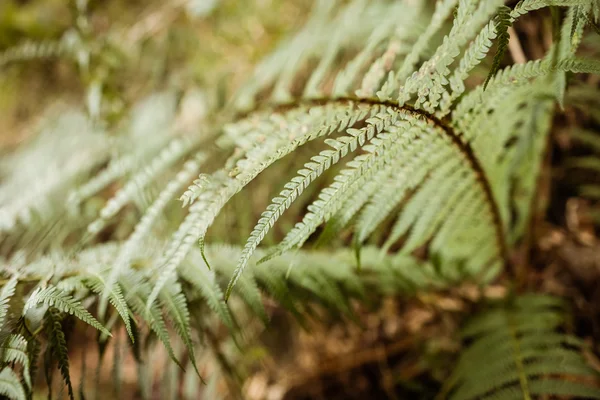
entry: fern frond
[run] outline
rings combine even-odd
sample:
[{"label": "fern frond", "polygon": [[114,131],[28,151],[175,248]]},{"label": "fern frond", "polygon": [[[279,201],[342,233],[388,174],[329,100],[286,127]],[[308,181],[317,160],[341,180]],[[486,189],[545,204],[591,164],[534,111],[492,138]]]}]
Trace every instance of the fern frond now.
[{"label": "fern frond", "polygon": [[54,286],[49,286],[49,287],[42,289],[38,287],[28,298],[23,308],[23,316],[32,308],[41,303],[49,307],[55,307],[59,310],[72,315],[95,328],[107,336],[112,336],[108,330],[104,327],[84,308],[82,304],[71,296]]},{"label": "fern frond", "polygon": [[18,275],[14,274],[2,288],[0,292],[0,329],[3,328],[8,311],[9,307],[9,303],[15,292],[18,281]]},{"label": "fern frond", "polygon": [[124,274],[119,281],[123,288],[126,301],[135,315],[139,315],[156,335],[165,347],[170,358],[183,370],[183,367],[177,358],[172,347],[167,327],[158,304],[153,304],[150,308],[146,307],[147,299],[151,289],[150,285],[137,274]]},{"label": "fern frond", "polygon": [[190,317],[186,299],[181,289],[181,285],[177,282],[169,282],[169,284],[163,287],[159,295],[161,303],[165,309],[165,314],[172,322],[177,333],[183,341],[189,354],[190,361],[199,377],[201,376],[196,363],[194,347],[191,336]]},{"label": "fern frond", "polygon": [[88,230],[95,232],[101,230],[105,223],[114,216],[138,193],[167,168],[183,157],[186,153],[190,151],[199,140],[200,135],[198,135],[195,140],[179,139],[175,139],[164,148],[154,159],[150,161],[149,165],[133,176],[106,204],[99,212],[99,218],[90,224]]},{"label": "fern frond", "polygon": [[58,309],[50,307],[46,314],[47,323],[45,324],[48,332],[49,340],[49,345],[53,355],[57,362],[59,370],[67,386],[69,398],[72,400],[74,399],[74,394],[70,377],[68,351],[65,335],[62,326],[62,319]]},{"label": "fern frond", "polygon": [[191,262],[184,264],[180,275],[189,282],[193,284],[198,290],[200,295],[204,298],[209,307],[218,315],[227,327],[234,331],[234,322],[228,307],[225,303],[223,293],[219,285],[214,271],[210,271],[205,267],[197,256],[196,252],[191,252]]},{"label": "fern frond", "polygon": [[489,311],[473,321],[464,330],[465,339],[474,341],[462,354],[450,382],[453,389],[450,399],[501,399],[518,397],[531,398],[536,395],[574,396],[580,398],[600,398],[600,388],[585,383],[581,378],[598,380],[598,373],[588,366],[580,352],[584,344],[579,339],[559,331],[565,320],[564,309],[558,299],[545,296],[527,295],[518,299],[515,303]]},{"label": "fern frond", "polygon": [[[205,192],[206,199],[202,201],[202,197],[190,207],[190,212],[178,230],[173,236],[173,240],[159,264],[165,263],[162,273],[154,290],[155,294],[159,291],[159,284],[164,284],[167,278],[181,263],[197,239],[201,240],[223,206],[236,194],[266,168],[307,142],[347,128],[356,122],[379,112],[379,107],[370,107],[363,105],[356,107],[352,102],[313,107],[310,113],[303,115],[296,119],[296,114],[292,113],[294,119],[286,122],[285,129],[279,131],[275,137],[252,149],[241,160],[237,161],[236,168],[242,173],[225,178],[223,183],[215,174],[211,179],[214,187]],[[155,299],[155,295],[149,300]]]},{"label": "fern frond", "polygon": [[4,364],[12,363],[16,362],[21,364],[23,367],[23,378],[28,389],[32,390],[32,383],[30,371],[30,365],[28,351],[28,342],[24,337],[18,334],[11,334],[0,346],[0,361]]},{"label": "fern frond", "polygon": [[[122,247],[107,279],[107,290],[111,288],[117,281],[119,277],[129,266],[129,262],[139,248],[144,237],[148,235],[153,225],[160,216],[162,212],[170,200],[172,200],[176,192],[197,173],[204,159],[203,154],[198,154],[195,159],[187,162],[173,180],[163,189],[154,202],[146,211],[137,225],[135,226],[134,231]],[[101,302],[105,302],[106,295],[104,293]]]},{"label": "fern frond", "polygon": [[[335,139],[329,139],[325,141],[334,150],[326,150],[311,158],[311,162],[305,164],[305,168],[298,171],[298,175],[285,185],[285,189],[269,205],[250,235],[232,279],[234,285],[237,278],[243,271],[253,253],[265,236],[268,231],[276,222],[283,213],[302,192],[311,183],[350,152],[354,152],[360,146],[371,140],[376,133],[376,129],[373,126],[373,121],[367,120],[367,127],[359,130],[353,129],[347,129],[348,135]],[[383,121],[381,130],[385,128],[385,123],[377,114],[373,119],[377,122]],[[230,292],[229,288],[225,297],[229,297]]]},{"label": "fern frond", "polygon": [[509,37],[508,29],[512,22],[509,8],[504,6],[499,9],[497,17],[496,29],[498,38],[497,51],[493,58],[492,65],[484,83],[484,91],[491,77],[496,74],[500,67],[500,65],[508,47]]},{"label": "fern frond", "polygon": [[4,367],[0,372],[0,394],[6,396],[12,400],[25,400],[26,396],[25,392],[18,377],[13,370],[9,367]]},{"label": "fern frond", "polygon": [[386,100],[390,99],[393,93],[398,90],[403,81],[407,79],[418,61],[427,48],[432,38],[440,29],[445,21],[451,14],[459,0],[439,0],[436,4],[435,10],[424,32],[419,36],[417,40],[411,48],[411,50],[404,59],[402,64],[397,72],[390,72],[386,81],[377,95],[380,100]]},{"label": "fern frond", "polygon": [[129,312],[129,307],[128,307],[119,284],[117,283],[109,287],[105,278],[100,273],[90,273],[88,277],[85,280],[88,287],[97,294],[102,294],[107,293],[109,301],[120,315],[125,325],[126,330],[133,343],[134,339]]},{"label": "fern frond", "polygon": [[368,154],[358,156],[348,164],[351,168],[344,170],[335,177],[335,181],[330,187],[323,190],[316,201],[309,207],[309,211],[299,223],[292,229],[273,253],[274,256],[303,243],[322,222],[338,211],[343,202],[340,200],[358,191],[361,185],[369,179],[400,151],[422,132],[423,126],[411,128],[411,121],[404,121],[405,115],[392,111],[387,116],[383,116],[380,123],[375,125],[378,133],[369,145],[364,147]]},{"label": "fern frond", "polygon": [[[351,186],[358,190],[357,180],[366,181],[366,175],[360,175],[368,169],[373,175],[375,170],[370,168],[375,161],[375,155],[384,153],[386,147],[390,146],[395,140],[401,137],[400,133],[402,129],[406,129],[406,122],[403,127],[400,122],[394,127],[397,120],[401,117],[401,113],[385,110],[367,121],[368,125],[366,129],[367,137],[373,137],[371,144],[363,147],[370,155],[358,156],[348,164],[354,168],[343,170],[336,178],[336,182],[329,188],[324,189],[321,193],[318,200],[309,207],[309,213],[304,216],[303,220],[294,227],[274,252],[274,254],[279,254],[303,243],[323,221],[338,211],[342,203],[343,196],[334,195],[337,191],[344,192]],[[230,281],[225,297],[228,298],[235,284],[236,277],[241,273],[241,269]],[[388,129],[392,127],[396,128],[388,134],[380,135]]]},{"label": "fern frond", "polygon": [[[40,42],[28,41],[9,48],[0,54],[0,68],[12,63],[22,61],[27,61],[37,59],[59,57],[67,52],[68,49],[67,40],[63,39],[64,40],[48,40]],[[68,38],[73,36],[64,36]]]}]

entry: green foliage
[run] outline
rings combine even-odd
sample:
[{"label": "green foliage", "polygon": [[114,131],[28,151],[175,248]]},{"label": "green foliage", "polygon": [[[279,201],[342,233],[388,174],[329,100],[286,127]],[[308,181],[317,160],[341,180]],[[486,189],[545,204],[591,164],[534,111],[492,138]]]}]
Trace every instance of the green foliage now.
[{"label": "green foliage", "polygon": [[497,72],[500,68],[501,63],[507,50],[510,36],[509,35],[508,30],[512,23],[510,12],[510,8],[506,7],[500,7],[497,17],[496,27],[498,43],[497,44],[497,51],[492,62],[492,66],[484,84],[484,90],[489,81]]},{"label": "green foliage", "polygon": [[580,176],[572,182],[580,196],[588,200],[590,204],[588,215],[597,225],[600,224],[600,186],[597,179],[600,174],[600,135],[593,129],[593,124],[597,124],[600,119],[600,104],[597,100],[599,94],[597,88],[580,85],[573,90],[567,97],[571,105],[591,119],[590,125],[575,129],[570,134],[574,144],[577,149],[583,149],[583,152],[577,153],[568,160],[566,164],[569,172],[574,173],[580,173]]},{"label": "green foliage", "polygon": [[452,390],[450,399],[510,399],[517,398],[530,399],[545,395],[567,396],[571,398],[600,399],[600,389],[595,385],[600,377],[598,373],[587,364],[581,352],[585,344],[579,339],[560,330],[565,327],[567,316],[565,305],[560,299],[541,295],[526,295],[515,299],[508,304],[488,311],[477,317],[463,329],[463,338],[471,344],[463,351],[453,374],[449,386]]},{"label": "green foliage", "polygon": [[[46,351],[52,353],[52,358],[56,360],[60,372],[67,386],[69,398],[74,400],[74,394],[69,371],[69,361],[67,344],[62,325],[62,317],[57,308],[50,307],[46,314],[46,320],[45,324],[49,343]],[[49,390],[52,390],[50,386]]]},{"label": "green foliage", "polygon": [[2,364],[18,363],[23,366],[23,378],[29,390],[32,388],[32,384],[30,372],[29,357],[27,353],[28,343],[23,336],[16,334],[12,334],[5,341],[0,348],[0,354],[2,354]]},{"label": "green foliage", "polygon": [[[98,370],[107,343],[117,342],[113,369],[119,386],[120,344],[110,336],[123,325],[134,347],[143,394],[153,385],[146,358],[154,338],[158,338],[175,364],[183,368],[176,334],[183,343],[195,379],[202,379],[196,354],[213,341],[214,315],[234,333],[249,315],[268,321],[260,291],[274,298],[302,321],[316,304],[352,319],[351,299],[369,300],[384,295],[450,288],[465,282],[485,285],[509,265],[511,249],[524,235],[554,111],[553,94],[561,101],[567,88],[567,73],[600,73],[599,60],[575,57],[586,25],[599,17],[596,3],[584,0],[523,0],[511,9],[502,1],[440,0],[431,15],[425,2],[318,1],[304,28],[257,65],[254,75],[225,103],[211,86],[195,97],[197,117],[190,128],[184,100],[171,90],[149,96],[114,121],[106,111],[105,100],[120,52],[128,47],[92,37],[85,2],[78,2],[75,48],[60,44],[17,47],[0,56],[0,65],[36,56],[63,55],[76,64],[87,92],[86,112],[54,110],[40,125],[39,134],[0,162],[2,181],[0,223],[3,288],[0,292],[0,328],[9,327],[9,335],[0,336],[3,351],[0,393],[12,398],[24,398],[34,387],[42,331],[47,335],[45,375],[51,380],[53,357],[73,399],[65,323],[80,320],[100,330]],[[449,387],[456,398],[522,393],[526,399],[534,394],[578,395],[589,389],[561,377],[574,371],[590,375],[578,356],[578,341],[557,331],[563,316],[544,298],[523,297],[509,308],[487,314],[465,334],[476,342],[464,352]],[[502,68],[509,40],[508,30],[521,15],[549,6],[567,8],[557,41],[544,58]],[[228,208],[247,202],[253,191],[275,193],[256,223],[243,216],[248,204],[235,210],[235,229],[252,228],[241,249],[211,243],[211,234],[230,243],[236,240],[224,218]],[[343,231],[350,232],[357,255],[347,249],[306,250],[324,223],[321,245]],[[487,368],[471,371],[490,342],[505,350]],[[165,393],[171,393],[178,372],[165,371]],[[551,357],[539,356],[547,342],[561,345]],[[262,249],[260,244],[270,243],[291,226],[279,244]],[[492,65],[486,79],[476,68],[481,62]],[[596,170],[596,161],[582,159],[576,165]],[[489,64],[487,60],[495,38],[498,51]],[[227,373],[226,356],[215,355]],[[578,136],[594,143],[589,132]]]},{"label": "green foliage", "polygon": [[18,400],[22,400],[26,399],[25,391],[21,385],[20,381],[18,377],[11,367],[4,367],[0,372],[0,394],[4,395],[12,399]]},{"label": "green foliage", "polygon": [[29,296],[23,308],[23,315],[27,317],[27,312],[41,303],[48,307],[54,307],[60,311],[70,314],[92,326],[105,334],[111,336],[110,332],[97,321],[81,303],[65,292],[53,286],[51,286],[44,289],[38,288]]}]

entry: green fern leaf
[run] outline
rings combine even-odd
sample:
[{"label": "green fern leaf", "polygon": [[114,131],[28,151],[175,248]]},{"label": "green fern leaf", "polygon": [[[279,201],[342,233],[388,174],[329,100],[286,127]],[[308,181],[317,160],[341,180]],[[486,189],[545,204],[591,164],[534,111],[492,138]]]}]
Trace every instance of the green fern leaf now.
[{"label": "green fern leaf", "polygon": [[183,267],[181,272],[182,277],[194,285],[210,307],[221,319],[228,328],[234,331],[234,322],[228,307],[225,303],[222,290],[217,282],[215,273],[208,270],[198,262],[198,258],[192,253],[192,261]]},{"label": "green fern leaf", "polygon": [[0,372],[0,394],[6,396],[12,400],[25,400],[26,396],[25,392],[18,377],[13,370],[9,367],[4,367]]},{"label": "green fern leaf", "polygon": [[490,80],[497,72],[500,68],[500,65],[508,48],[509,38],[508,28],[509,28],[512,22],[510,13],[511,9],[503,5],[498,11],[496,27],[498,41],[496,54],[494,56],[491,67],[483,87],[485,89]]},{"label": "green fern leaf", "polygon": [[129,314],[129,307],[128,307],[122,292],[121,288],[117,282],[111,288],[107,288],[106,281],[102,275],[98,274],[91,274],[86,279],[87,284],[91,290],[98,294],[102,294],[108,292],[108,297],[110,302],[120,315],[125,325],[126,330],[132,342],[134,342],[134,338],[131,325],[131,320]]},{"label": "green fern leaf", "polygon": [[23,377],[28,389],[31,390],[32,386],[30,371],[29,357],[27,353],[28,349],[28,342],[23,336],[16,334],[11,334],[0,347],[0,354],[3,363],[8,363],[17,362],[23,365]]},{"label": "green fern leaf", "polygon": [[597,372],[587,365],[581,353],[582,341],[557,330],[564,324],[565,312],[559,299],[546,296],[527,295],[516,299],[513,303],[487,312],[482,315],[464,329],[465,338],[475,341],[463,352],[448,386],[454,389],[450,398],[458,400],[467,399],[505,399],[519,397],[532,399],[536,395],[570,396],[585,398],[600,398],[600,388],[588,385],[579,378],[596,380],[600,377]]},{"label": "green fern leaf", "polygon": [[55,307],[59,310],[75,316],[77,318],[97,329],[104,334],[108,336],[112,336],[109,331],[105,328],[85,309],[81,303],[68,294],[53,286],[50,286],[44,289],[38,288],[30,295],[25,304],[23,310],[23,315],[38,304],[42,303],[49,307]]},{"label": "green fern leaf", "polygon": [[15,273],[9,280],[2,288],[0,292],[0,329],[3,327],[8,311],[10,301],[15,292],[16,286],[18,282],[18,277]]},{"label": "green fern leaf", "polygon": [[254,251],[265,236],[268,231],[276,222],[286,209],[290,207],[293,201],[300,196],[304,189],[327,170],[350,152],[356,151],[359,146],[363,146],[365,142],[371,140],[375,132],[371,124],[360,130],[348,129],[348,135],[335,140],[329,139],[325,142],[335,150],[323,150],[319,155],[313,157],[311,162],[305,164],[305,168],[298,171],[298,175],[285,185],[285,189],[272,202],[267,208],[254,228],[246,244],[226,293],[226,300],[230,295],[233,287],[238,278],[242,273]]},{"label": "green fern leaf", "polygon": [[190,320],[189,311],[187,305],[187,301],[178,282],[169,282],[169,284],[163,287],[159,295],[160,300],[166,311],[166,316],[172,321],[176,331],[183,341],[189,354],[190,360],[198,376],[202,379],[196,363],[194,347],[191,336]]},{"label": "green fern leaf", "polygon": [[151,290],[150,285],[137,275],[125,274],[120,280],[120,284],[123,286],[126,300],[134,314],[138,315],[147,323],[150,328],[164,345],[170,358],[183,370],[183,366],[177,358],[172,347],[168,330],[158,304],[154,304],[149,308],[146,307],[148,295]]},{"label": "green fern leaf", "polygon": [[46,314],[47,321],[46,324],[46,328],[48,332],[50,346],[52,353],[58,364],[59,370],[67,386],[69,398],[74,400],[74,394],[70,377],[68,351],[65,335],[62,326],[62,319],[58,309],[50,307]]}]

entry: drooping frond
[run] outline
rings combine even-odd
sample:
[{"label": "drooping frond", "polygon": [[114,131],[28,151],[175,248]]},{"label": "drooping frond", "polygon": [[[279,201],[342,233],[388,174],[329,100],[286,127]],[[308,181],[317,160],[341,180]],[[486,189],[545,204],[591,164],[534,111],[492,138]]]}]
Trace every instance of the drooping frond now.
[{"label": "drooping frond", "polygon": [[51,351],[54,358],[58,364],[58,368],[67,386],[69,398],[72,400],[74,399],[74,394],[70,376],[68,350],[64,331],[61,324],[62,320],[59,310],[50,306],[46,314],[46,317],[48,321],[46,325],[49,339],[49,346],[47,351]]},{"label": "drooping frond", "polygon": [[9,307],[9,303],[11,299],[15,292],[16,286],[18,282],[18,275],[14,274],[11,278],[2,288],[0,291],[0,329],[3,328],[8,311]]},{"label": "drooping frond", "polygon": [[42,289],[38,287],[29,297],[23,308],[23,315],[26,315],[29,310],[41,303],[49,307],[54,307],[63,312],[70,314],[97,329],[104,334],[111,336],[110,332],[104,327],[84,308],[82,304],[71,296],[54,286],[49,286],[49,287]]},{"label": "drooping frond", "polygon": [[[317,156],[312,157],[311,162],[305,164],[305,168],[298,171],[298,175],[289,182],[279,196],[274,198],[253,230],[247,242],[232,281],[234,285],[238,275],[242,273],[252,254],[264,238],[267,232],[276,222],[282,214],[302,192],[313,181],[350,152],[356,151],[359,146],[363,146],[366,142],[371,140],[378,131],[385,129],[386,119],[379,117],[379,113],[367,120],[367,127],[358,130],[352,129],[347,130],[348,135],[335,139],[329,139],[325,141],[333,150],[324,150]],[[379,112],[385,116],[387,109]],[[231,292],[228,288],[227,298]]]},{"label": "drooping frond", "polygon": [[90,287],[95,293],[102,294],[107,293],[109,301],[117,311],[121,317],[125,325],[128,334],[133,343],[134,339],[129,312],[129,308],[126,303],[121,287],[118,283],[108,286],[105,278],[102,274],[96,273],[91,273],[85,280],[86,285]]},{"label": "drooping frond", "polygon": [[229,309],[225,303],[222,290],[217,280],[217,277],[214,271],[209,271],[203,264],[198,257],[198,252],[191,252],[190,263],[184,266],[181,273],[184,279],[190,282],[198,289],[200,296],[204,298],[210,309],[214,311],[228,328],[234,331],[234,323]]},{"label": "drooping frond", "polygon": [[186,299],[181,289],[181,285],[177,282],[172,281],[161,290],[160,296],[161,304],[166,308],[166,316],[170,319],[174,326],[177,333],[182,339],[189,354],[189,358],[196,373],[200,376],[195,357],[194,346],[191,335],[190,318],[188,309]]},{"label": "drooping frond", "polygon": [[560,331],[566,321],[564,305],[560,299],[541,295],[526,295],[516,299],[513,303],[487,311],[471,322],[463,331],[464,339],[471,343],[461,355],[450,382],[451,392],[450,399],[507,399],[520,398],[531,399],[537,396],[567,396],[576,398],[595,399],[600,398],[600,389],[597,385],[599,374],[587,364],[581,353],[585,345],[580,339]]}]

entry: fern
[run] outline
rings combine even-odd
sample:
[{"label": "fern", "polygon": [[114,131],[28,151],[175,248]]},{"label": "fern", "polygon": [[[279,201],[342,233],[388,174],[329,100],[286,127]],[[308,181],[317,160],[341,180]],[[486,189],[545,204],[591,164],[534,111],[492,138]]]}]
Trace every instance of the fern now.
[{"label": "fern", "polygon": [[58,368],[67,386],[69,398],[74,400],[74,393],[70,377],[68,352],[66,338],[61,324],[62,319],[58,310],[54,308],[50,307],[46,314],[48,321],[46,325],[48,331],[49,341],[49,351],[52,351],[53,357],[57,360]]},{"label": "fern", "polygon": [[10,367],[4,367],[0,372],[0,394],[7,396],[11,399],[18,400],[25,400],[26,398],[25,392],[20,382],[18,377]]},{"label": "fern", "polygon": [[200,373],[197,366],[194,353],[194,347],[191,336],[190,321],[189,313],[185,297],[183,294],[179,283],[173,282],[161,290],[160,296],[162,305],[166,308],[168,317],[172,320],[176,331],[183,341],[189,353],[190,361],[199,377]]},{"label": "fern", "polygon": [[498,48],[496,53],[492,62],[492,66],[484,83],[484,91],[492,76],[498,71],[504,55],[508,47],[509,38],[508,29],[511,25],[510,10],[508,7],[501,7],[498,13],[496,27],[498,39]]},{"label": "fern", "polygon": [[133,342],[134,338],[129,313],[129,309],[127,305],[120,286],[116,284],[109,286],[103,276],[99,274],[91,274],[91,276],[86,279],[86,283],[95,293],[102,294],[107,290],[109,291],[108,296],[110,302],[115,308],[124,322],[128,334]]},{"label": "fern", "polygon": [[9,303],[12,297],[15,293],[16,286],[18,282],[18,275],[14,274],[11,278],[2,288],[0,292],[0,329],[3,329],[8,311],[9,307]]},{"label": "fern", "polygon": [[28,352],[28,341],[22,336],[13,334],[8,337],[0,347],[1,360],[3,364],[8,364],[16,362],[20,363],[23,367],[23,376],[26,386],[30,391],[32,388],[32,383],[30,371],[30,366]]},{"label": "fern", "polygon": [[74,316],[90,325],[106,335],[111,336],[110,332],[104,327],[85,309],[81,303],[68,294],[53,286],[50,286],[44,289],[38,288],[29,296],[23,308],[23,315],[27,315],[27,312],[36,306],[41,303],[49,307],[55,307],[60,311],[65,312]]},{"label": "fern", "polygon": [[527,295],[517,298],[512,304],[486,312],[466,326],[463,333],[465,339],[473,343],[462,353],[451,380],[451,399],[488,399],[521,398],[530,399],[538,395],[551,394],[591,399],[600,397],[600,387],[584,383],[586,377],[590,383],[597,382],[598,373],[587,365],[581,353],[583,342],[575,337],[559,331],[565,322],[565,307],[559,299],[537,295]]},{"label": "fern", "polygon": [[146,303],[147,297],[150,291],[150,285],[146,282],[142,281],[137,275],[126,274],[120,281],[124,288],[126,299],[132,312],[141,317],[159,339],[165,347],[170,358],[172,360],[183,369],[183,367],[177,358],[172,347],[168,329],[163,316],[157,304],[149,308],[146,307]]}]

